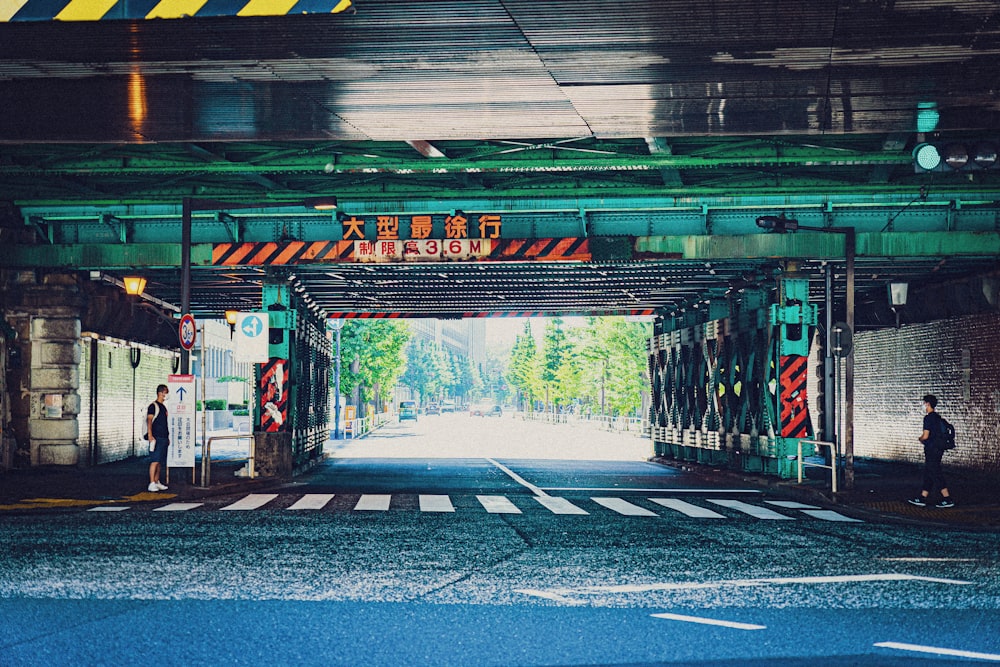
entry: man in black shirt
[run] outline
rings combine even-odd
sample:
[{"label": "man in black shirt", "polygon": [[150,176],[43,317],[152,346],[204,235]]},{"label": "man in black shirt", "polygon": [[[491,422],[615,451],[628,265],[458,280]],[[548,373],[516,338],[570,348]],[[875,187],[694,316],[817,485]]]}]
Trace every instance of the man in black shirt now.
[{"label": "man in black shirt", "polygon": [[149,484],[148,489],[151,493],[166,490],[168,487],[159,481],[161,469],[166,467],[169,442],[168,413],[164,403],[169,392],[168,387],[162,384],[156,390],[157,396],[155,401],[149,405],[146,418],[147,431],[150,449]]},{"label": "man in black shirt", "polygon": [[929,394],[923,397],[923,402],[925,413],[923,420],[923,431],[919,439],[924,444],[925,470],[923,486],[920,496],[910,499],[909,503],[922,507],[927,505],[929,496],[935,487],[939,488],[942,498],[934,507],[941,508],[949,508],[954,506],[943,473],[941,463],[944,451],[940,442],[941,424],[941,417],[934,411],[939,400],[933,395]]}]

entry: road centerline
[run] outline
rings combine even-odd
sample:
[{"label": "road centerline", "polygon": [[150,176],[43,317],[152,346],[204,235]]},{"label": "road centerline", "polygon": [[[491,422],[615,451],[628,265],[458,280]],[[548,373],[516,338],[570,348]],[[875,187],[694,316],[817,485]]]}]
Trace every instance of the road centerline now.
[{"label": "road centerline", "polygon": [[530,490],[536,497],[549,497],[549,495],[542,489],[524,479],[512,470],[499,462],[492,458],[486,458],[491,464],[498,468],[519,484]]}]

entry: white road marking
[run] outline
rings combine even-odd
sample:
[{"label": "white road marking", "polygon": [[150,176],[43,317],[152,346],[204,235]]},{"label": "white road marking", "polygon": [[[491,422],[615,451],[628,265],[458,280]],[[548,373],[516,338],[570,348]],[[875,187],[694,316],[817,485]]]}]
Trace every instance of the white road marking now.
[{"label": "white road marking", "polygon": [[564,515],[588,515],[589,513],[573,504],[565,498],[548,496],[535,496],[535,500],[555,514]]},{"label": "white road marking", "polygon": [[488,513],[503,514],[522,514],[521,510],[514,505],[509,499],[504,496],[498,496],[476,495],[477,499]]},{"label": "white road marking", "polygon": [[620,498],[594,497],[591,498],[594,502],[625,516],[658,517],[656,513],[628,502]]},{"label": "white road marking", "polygon": [[993,661],[1000,661],[1000,654],[993,654],[937,647],[925,646],[904,643],[892,642],[881,642],[873,644],[875,647],[886,648],[906,651],[968,658]]},{"label": "white road marking", "polygon": [[818,507],[813,505],[809,505],[794,501],[772,500],[766,500],[765,503],[789,509],[821,509]]},{"label": "white road marking", "polygon": [[527,488],[537,497],[546,497],[549,495],[540,488],[528,482],[507,467],[492,458],[485,459],[501,470],[519,484]]},{"label": "white road marking", "polygon": [[734,494],[759,494],[763,491],[750,489],[723,489],[701,488],[634,488],[612,487],[544,487],[543,491],[556,491],[560,492],[569,491],[573,492],[602,491],[629,493],[654,493],[677,494],[713,494],[717,493]]},{"label": "white road marking", "polygon": [[360,498],[354,509],[358,511],[388,511],[391,499],[391,495],[387,494],[363,494]]},{"label": "white road marking", "polygon": [[456,512],[448,495],[419,495],[419,501],[420,511],[425,512]]},{"label": "white road marking", "polygon": [[97,506],[90,509],[86,511],[95,512],[113,512],[124,511],[130,509],[130,506]]},{"label": "white road marking", "polygon": [[906,582],[922,582],[955,585],[968,585],[973,582],[896,573],[881,573],[877,574],[769,578],[696,582],[662,582],[658,583],[597,586],[585,586],[574,588],[557,588],[545,590],[527,589],[519,589],[515,592],[541,597],[581,595],[620,594],[642,593],[656,591],[682,591],[712,589],[718,589],[728,587],[752,587],[774,585],[813,585],[899,581]]},{"label": "white road marking", "polygon": [[698,506],[678,499],[668,498],[648,498],[653,502],[691,517],[696,518],[726,519],[725,516],[709,509]]},{"label": "white road marking", "polygon": [[831,510],[813,509],[802,509],[803,513],[818,519],[829,521],[842,522],[863,522],[859,519],[848,517]]},{"label": "white road marking", "polygon": [[762,520],[794,520],[794,518],[781,514],[760,506],[749,504],[741,501],[724,499],[705,499],[709,502],[741,512]]},{"label": "white road marking", "polygon": [[230,505],[220,508],[222,510],[232,510],[236,511],[251,510],[257,509],[274,499],[277,498],[278,494],[249,494],[244,498]]},{"label": "white road marking", "polygon": [[767,626],[744,623],[725,621],[700,617],[696,617],[669,613],[657,613],[650,616],[664,619],[718,626],[746,630],[765,630]]},{"label": "white road marking", "polygon": [[321,510],[334,496],[334,494],[306,494],[287,509],[290,510]]},{"label": "white road marking", "polygon": [[925,557],[884,557],[879,560],[894,562],[978,562],[980,559],[972,558]]},{"label": "white road marking", "polygon": [[187,511],[203,505],[203,503],[172,503],[155,509],[152,511]]}]

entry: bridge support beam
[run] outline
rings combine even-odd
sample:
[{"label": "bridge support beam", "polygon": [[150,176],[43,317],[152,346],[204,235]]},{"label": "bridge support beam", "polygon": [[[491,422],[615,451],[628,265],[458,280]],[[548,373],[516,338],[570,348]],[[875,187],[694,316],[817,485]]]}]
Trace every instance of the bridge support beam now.
[{"label": "bridge support beam", "polygon": [[329,376],[331,364],[331,346],[325,330],[325,319],[292,290],[288,280],[276,278],[263,284],[262,304],[269,320],[270,336],[268,361],[255,367],[259,401],[255,427],[256,469],[263,476],[288,477],[309,467],[320,459],[329,433]]},{"label": "bridge support beam", "polygon": [[17,446],[10,459],[14,467],[49,465],[88,465],[79,445],[79,411],[81,313],[84,300],[80,293],[76,275],[71,273],[40,273],[35,271],[14,271],[4,274],[3,318],[17,335],[7,359],[9,384],[7,400],[11,402],[11,430]]}]

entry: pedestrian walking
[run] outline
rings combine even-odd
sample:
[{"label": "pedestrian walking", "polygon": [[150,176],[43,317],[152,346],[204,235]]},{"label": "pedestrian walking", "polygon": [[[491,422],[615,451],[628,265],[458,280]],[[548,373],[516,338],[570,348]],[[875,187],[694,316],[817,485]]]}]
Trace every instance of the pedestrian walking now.
[{"label": "pedestrian walking", "polygon": [[949,508],[954,506],[942,469],[942,458],[945,450],[941,441],[941,417],[935,410],[938,403],[936,396],[930,394],[923,396],[923,405],[925,413],[923,419],[923,430],[919,439],[923,444],[924,448],[925,466],[923,486],[920,495],[909,500],[909,504],[924,507],[928,504],[930,495],[936,488],[940,491],[941,499],[934,507],[939,508]]},{"label": "pedestrian walking", "polygon": [[167,454],[169,443],[168,412],[164,402],[169,392],[167,385],[159,384],[156,389],[156,400],[148,406],[146,418],[146,431],[150,447],[149,483],[148,491],[155,492],[167,490],[167,486],[159,481],[162,468],[166,468]]}]

